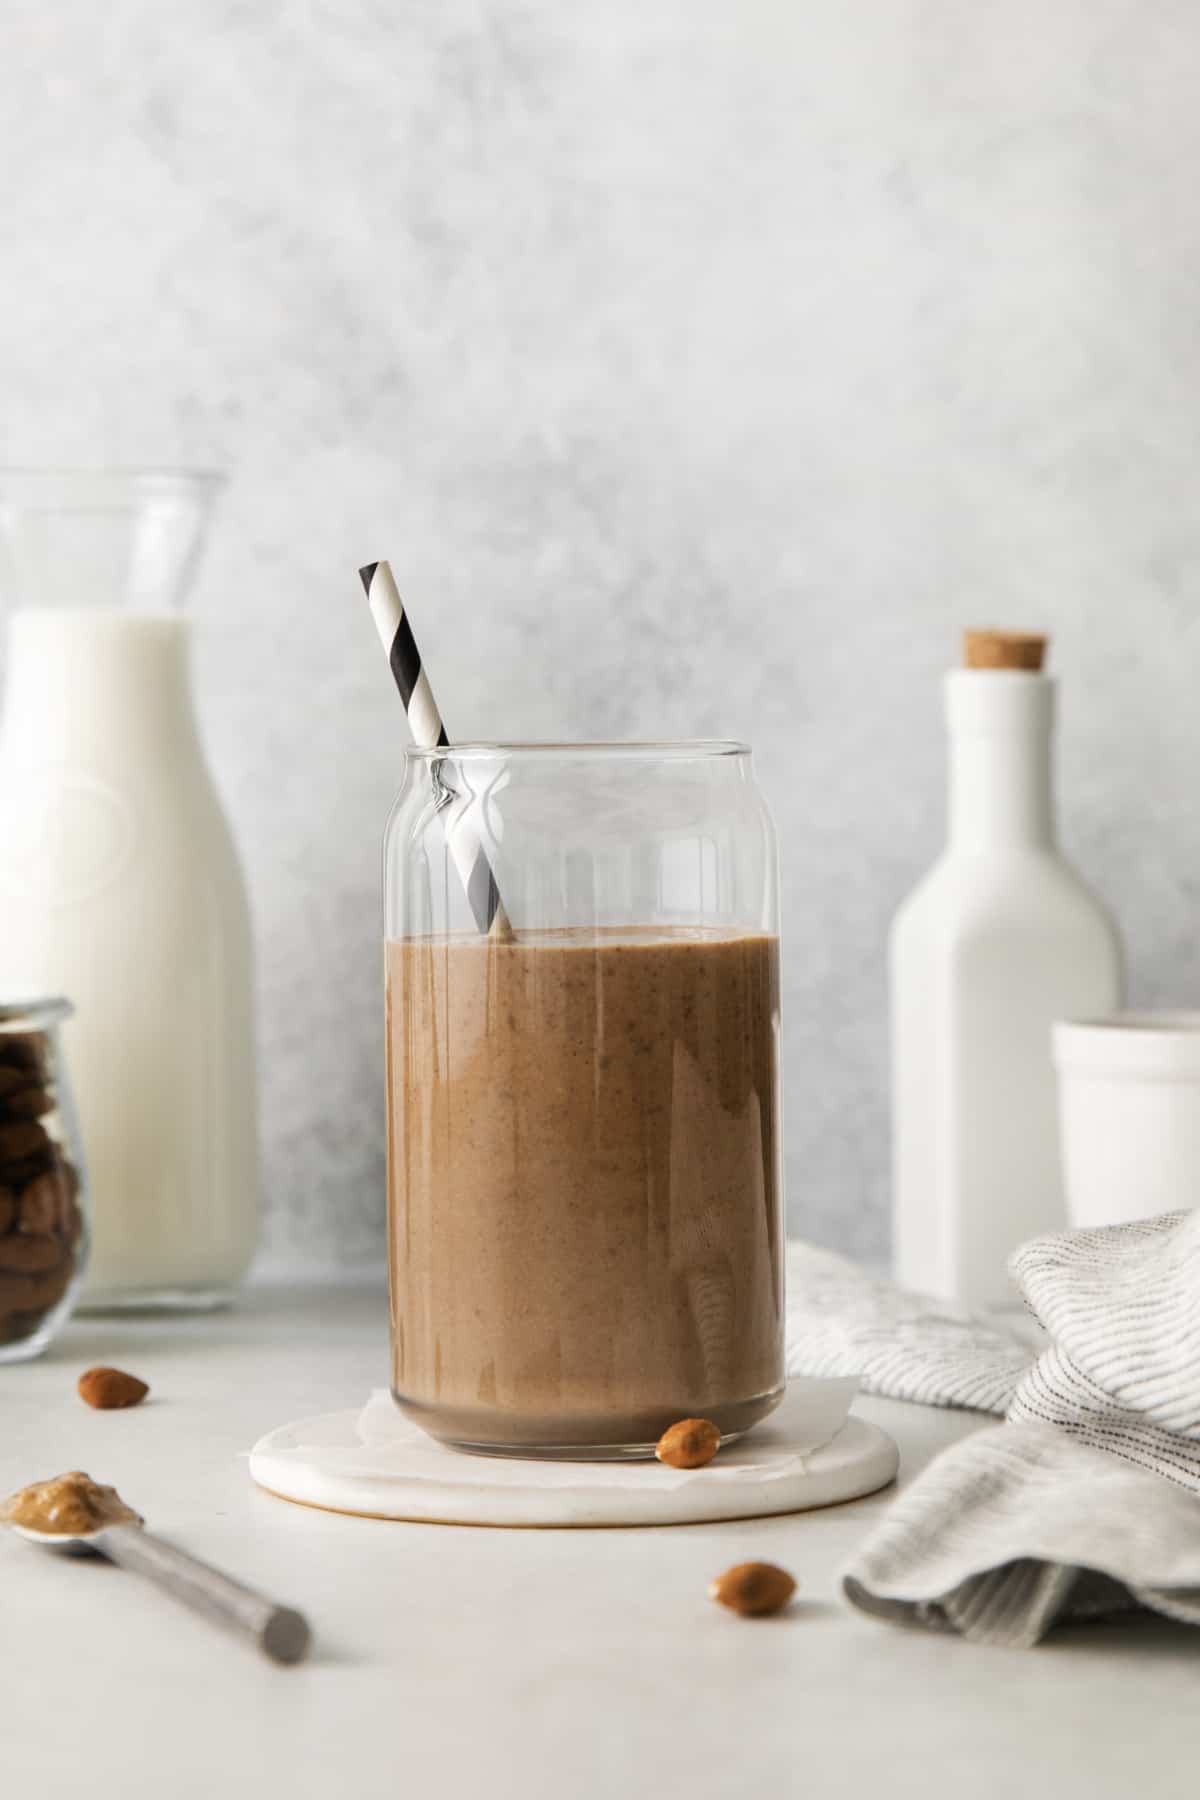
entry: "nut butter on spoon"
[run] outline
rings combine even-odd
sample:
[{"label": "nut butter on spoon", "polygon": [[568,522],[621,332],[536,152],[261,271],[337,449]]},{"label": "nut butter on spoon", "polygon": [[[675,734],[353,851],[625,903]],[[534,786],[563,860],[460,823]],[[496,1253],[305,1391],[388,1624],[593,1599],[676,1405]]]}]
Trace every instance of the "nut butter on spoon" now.
[{"label": "nut butter on spoon", "polygon": [[0,1520],[32,1543],[76,1554],[98,1553],[127,1570],[141,1574],[216,1623],[251,1640],[266,1655],[278,1663],[297,1663],[306,1656],[310,1641],[310,1629],[302,1613],[276,1603],[144,1530],[142,1518],[122,1500],[115,1489],[95,1482],[79,1470],[22,1489],[0,1503]]}]

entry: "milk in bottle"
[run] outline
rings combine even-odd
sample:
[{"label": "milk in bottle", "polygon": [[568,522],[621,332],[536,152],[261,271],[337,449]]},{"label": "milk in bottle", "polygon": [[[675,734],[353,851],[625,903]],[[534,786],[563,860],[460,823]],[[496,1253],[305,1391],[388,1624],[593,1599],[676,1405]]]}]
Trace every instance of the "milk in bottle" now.
[{"label": "milk in bottle", "polygon": [[93,1246],[83,1305],[206,1305],[224,1300],[246,1269],[257,1237],[257,1155],[250,921],[236,850],[203,756],[190,697],[189,624],[172,610],[191,571],[215,482],[192,474],[44,475],[0,475],[0,533],[9,549],[11,616],[0,744],[0,996],[61,991],[77,1008],[67,1036],[94,1207]]}]

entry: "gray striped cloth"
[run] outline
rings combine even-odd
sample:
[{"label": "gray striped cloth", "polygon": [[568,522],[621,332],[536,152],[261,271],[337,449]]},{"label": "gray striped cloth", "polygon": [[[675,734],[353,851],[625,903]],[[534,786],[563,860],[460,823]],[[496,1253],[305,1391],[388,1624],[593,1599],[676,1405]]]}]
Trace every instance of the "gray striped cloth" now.
[{"label": "gray striped cloth", "polygon": [[1012,1259],[1013,1277],[1049,1342],[1035,1358],[1018,1330],[960,1317],[862,1274],[843,1259],[803,1248],[794,1255],[789,1296],[789,1372],[856,1375],[869,1392],[1005,1415],[1005,1423],[973,1434],[943,1453],[900,1495],[844,1576],[846,1596],[864,1611],[893,1621],[953,1631],[973,1641],[1022,1647],[1037,1643],[1054,1624],[1143,1608],[1200,1625],[1200,1211],[1033,1240]]}]

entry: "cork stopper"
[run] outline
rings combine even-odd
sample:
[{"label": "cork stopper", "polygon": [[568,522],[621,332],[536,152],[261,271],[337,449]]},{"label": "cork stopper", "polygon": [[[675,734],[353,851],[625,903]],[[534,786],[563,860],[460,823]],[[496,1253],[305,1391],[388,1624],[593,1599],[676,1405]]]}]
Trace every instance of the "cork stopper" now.
[{"label": "cork stopper", "polygon": [[1035,672],[1042,670],[1048,640],[1045,635],[994,630],[967,629],[964,633],[964,666],[973,669],[1011,669]]}]

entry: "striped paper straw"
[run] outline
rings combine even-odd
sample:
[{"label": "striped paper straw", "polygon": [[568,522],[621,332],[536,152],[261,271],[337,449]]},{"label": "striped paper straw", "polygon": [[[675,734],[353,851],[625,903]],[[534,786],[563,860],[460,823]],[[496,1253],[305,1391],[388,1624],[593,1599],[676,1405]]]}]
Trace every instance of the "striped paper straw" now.
[{"label": "striped paper straw", "polygon": [[[359,572],[377,631],[403,702],[414,743],[429,749],[448,745],[449,740],[388,562],[381,561],[364,565]],[[470,821],[464,818],[455,829],[447,829],[447,843],[480,931],[505,939],[513,936],[488,857]],[[436,803],[440,812],[457,797],[434,768]]]}]

